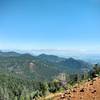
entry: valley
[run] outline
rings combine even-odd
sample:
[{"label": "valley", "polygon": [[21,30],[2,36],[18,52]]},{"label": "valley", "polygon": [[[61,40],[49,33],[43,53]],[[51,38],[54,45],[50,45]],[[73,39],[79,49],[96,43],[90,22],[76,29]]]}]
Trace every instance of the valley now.
[{"label": "valley", "polygon": [[[100,77],[99,79],[100,73],[100,65],[98,64],[96,64],[92,65],[92,64],[79,59],[69,58],[64,58],[53,55],[49,55],[43,54],[37,56],[33,56],[33,55],[27,53],[23,54],[18,53],[14,52],[0,52],[0,100],[46,100],[67,100],[65,99],[72,100],[83,100],[90,100],[92,99],[94,95],[93,91],[96,90],[97,96],[95,93],[96,97],[97,98],[99,98],[99,93]],[[91,86],[89,85],[94,78],[96,79]],[[75,89],[75,91],[73,87],[77,84],[79,84]],[[80,92],[81,90],[85,92]],[[66,92],[69,91],[69,93]],[[96,100],[100,100],[98,99],[96,99]],[[99,76],[96,78],[95,77]],[[88,82],[86,81],[89,80]]]}]

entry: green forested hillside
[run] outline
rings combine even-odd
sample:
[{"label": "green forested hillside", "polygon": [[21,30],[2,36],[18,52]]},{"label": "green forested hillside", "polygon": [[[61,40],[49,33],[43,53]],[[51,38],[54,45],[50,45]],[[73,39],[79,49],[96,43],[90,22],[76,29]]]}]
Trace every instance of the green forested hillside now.
[{"label": "green forested hillside", "polygon": [[58,91],[61,91],[68,88],[68,86],[72,85],[82,80],[82,79],[86,79],[90,78],[95,77],[96,74],[100,75],[100,66],[99,68],[97,64],[93,67],[93,70],[91,65],[85,62],[80,60],[76,60],[72,58],[67,59],[65,58],[61,58],[56,56],[50,55],[45,55],[43,54],[39,56],[33,56],[29,54],[20,54],[13,52],[14,53],[10,52],[0,52],[0,100],[38,100],[42,97],[47,95],[50,93],[54,93]]},{"label": "green forested hillside", "polygon": [[63,91],[66,89],[71,88],[68,86],[72,86],[76,83],[81,81],[81,80],[85,79],[85,80],[90,78],[91,80],[93,77],[97,77],[95,76],[100,75],[100,67],[97,66],[99,65],[95,65],[95,66],[92,70],[87,73],[79,74],[75,74],[67,75],[66,77],[66,75],[62,77],[63,73],[59,75],[58,74],[58,78],[54,78],[56,79],[48,82],[46,81],[42,81],[42,82],[38,80],[36,81],[26,79],[22,77],[18,76],[13,73],[6,73],[0,70],[0,100],[40,100],[42,96],[43,97],[49,94],[49,93],[53,93]]},{"label": "green forested hillside", "polygon": [[[39,56],[33,56],[29,54],[21,54],[15,53],[14,55],[14,52],[10,53],[12,52],[8,52],[6,53],[2,52],[0,56],[0,69],[4,70],[4,71],[13,73],[19,75],[21,77],[23,77],[27,79],[39,80],[43,81],[41,80],[50,80],[56,77],[59,73],[63,73],[63,72],[67,74],[68,73],[79,73],[83,71],[83,70],[87,70],[87,71],[89,70],[91,66],[87,63],[83,61],[79,60],[76,60],[72,58],[66,59],[67,58],[62,58],[55,56],[51,55],[47,55],[43,54]],[[4,55],[7,54],[6,56]]]}]

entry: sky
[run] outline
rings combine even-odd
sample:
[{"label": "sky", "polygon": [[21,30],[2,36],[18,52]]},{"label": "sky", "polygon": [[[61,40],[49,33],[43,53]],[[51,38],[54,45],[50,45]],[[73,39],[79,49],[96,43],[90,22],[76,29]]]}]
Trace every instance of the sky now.
[{"label": "sky", "polygon": [[100,0],[0,0],[0,49],[19,50],[47,50],[66,50],[70,51],[91,52],[100,52]]}]

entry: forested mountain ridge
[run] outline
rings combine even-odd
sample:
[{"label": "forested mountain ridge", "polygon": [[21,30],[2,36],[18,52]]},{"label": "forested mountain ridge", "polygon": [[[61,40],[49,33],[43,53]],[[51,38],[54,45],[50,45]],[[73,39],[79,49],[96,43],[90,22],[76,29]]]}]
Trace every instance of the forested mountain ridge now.
[{"label": "forested mountain ridge", "polygon": [[9,57],[16,56],[20,56],[22,54],[15,52],[12,51],[8,52],[4,52],[0,51],[0,58],[1,56],[4,57]]},{"label": "forested mountain ridge", "polygon": [[30,54],[21,54],[14,52],[0,52],[0,69],[4,71],[5,72],[10,72],[25,78],[35,80],[50,80],[54,78],[60,74],[58,73],[80,73],[84,70],[90,70],[91,66],[91,65],[83,61],[74,59],[75,58],[62,58],[57,56],[51,55],[42,54],[38,56],[34,56]]},{"label": "forested mountain ridge", "polygon": [[[0,100],[41,100],[42,97],[46,96],[51,93],[54,93],[63,91],[78,82],[79,82],[84,79],[85,80],[90,78],[95,77],[96,74],[100,75],[100,69],[99,65],[95,65],[94,69],[91,65],[92,64],[88,64],[88,63],[81,60],[77,60],[73,58],[62,58],[57,56],[51,55],[42,54],[38,56],[34,56],[30,54],[21,54],[14,52],[0,52]],[[91,68],[92,68],[92,70],[90,70]]]}]

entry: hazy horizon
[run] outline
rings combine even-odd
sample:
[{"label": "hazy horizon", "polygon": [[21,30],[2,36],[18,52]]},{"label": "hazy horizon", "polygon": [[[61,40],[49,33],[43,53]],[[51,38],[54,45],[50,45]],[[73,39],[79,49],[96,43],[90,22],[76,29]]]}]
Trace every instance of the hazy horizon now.
[{"label": "hazy horizon", "polygon": [[41,0],[14,0],[5,0],[1,0],[0,3],[0,8],[3,10],[0,10],[0,49],[3,50],[25,50],[30,51],[35,49],[36,50],[64,50],[74,53],[72,52],[79,53],[100,53],[100,38],[99,40],[100,34],[100,27],[99,29],[100,23],[100,1],[96,0],[83,0],[85,1],[73,0],[69,1],[69,0]]},{"label": "hazy horizon", "polygon": [[9,50],[5,49],[7,50],[0,50],[2,52],[14,52],[22,54],[26,54],[24,53],[28,54],[27,53],[32,55],[35,56],[42,55],[40,54],[52,55],[60,57],[69,58],[71,57],[76,59],[89,60],[97,60],[97,62],[100,58],[100,53],[95,52],[91,51],[93,52],[88,52],[84,51],[86,52],[82,51],[77,51],[73,50],[75,51],[71,50],[62,50],[58,49],[60,50],[52,49],[41,49],[35,50],[37,49],[31,50],[17,50],[19,49],[15,50]]}]

